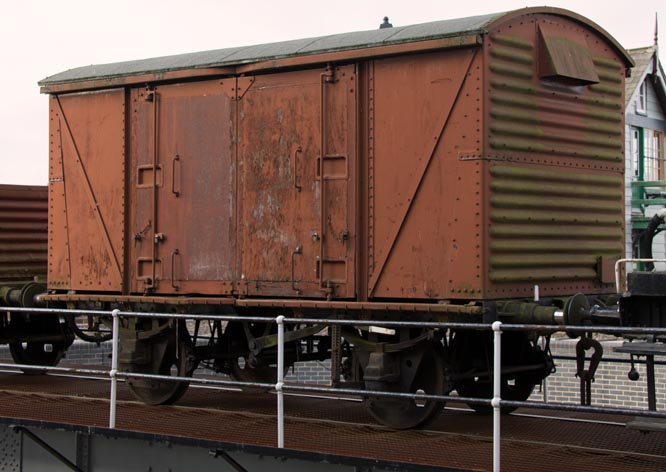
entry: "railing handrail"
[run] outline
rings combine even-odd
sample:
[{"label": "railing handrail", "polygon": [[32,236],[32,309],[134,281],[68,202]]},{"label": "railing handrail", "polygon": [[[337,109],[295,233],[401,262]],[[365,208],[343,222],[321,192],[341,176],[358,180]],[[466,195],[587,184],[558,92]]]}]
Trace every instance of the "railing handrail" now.
[{"label": "railing handrail", "polygon": [[[620,267],[629,263],[656,262],[666,262],[666,259],[658,258],[620,258],[615,263],[615,273],[616,289],[616,293],[621,293],[621,271]],[[626,285],[626,268],[625,270],[625,287]]]},{"label": "railing handrail", "polygon": [[[405,393],[331,387],[305,384],[293,384],[285,382],[283,386],[284,391],[347,395],[351,396],[423,400],[450,401],[491,406],[492,399],[454,395],[435,395],[415,393]],[[602,407],[575,405],[571,403],[527,401],[501,400],[501,407],[511,406],[568,411],[576,411],[594,413],[615,413],[621,415],[666,418],[666,411],[656,411],[633,408]],[[162,380],[212,386],[232,387],[275,388],[275,383],[250,382],[202,377],[165,376],[161,375],[119,371],[117,374],[118,378],[139,378],[155,380]],[[0,368],[17,370],[36,370],[68,374],[79,374],[96,375],[109,377],[109,370],[73,368],[50,366],[38,366],[31,364],[21,364],[0,362]]]},{"label": "railing handrail", "polygon": [[[461,329],[472,330],[492,330],[492,323],[485,323],[433,322],[404,321],[396,321],[376,319],[372,320],[361,320],[318,318],[290,318],[284,317],[282,323],[287,324],[321,324],[351,326],[372,326]],[[608,334],[649,334],[666,335],[666,328],[638,327],[626,327],[595,325],[548,325],[536,324],[502,323],[502,331],[537,331],[541,333],[568,332],[594,332]],[[276,317],[262,317],[238,315],[189,314],[185,313],[149,313],[117,310],[118,317],[150,317],[198,320],[242,321],[249,322],[276,322]],[[71,314],[91,314],[112,316],[113,311],[91,310],[72,310],[49,308],[28,308],[6,307],[0,306],[0,312],[20,312],[54,314],[58,313]],[[617,262],[626,261],[641,261],[637,259],[621,259]],[[666,259],[649,259],[658,262],[666,262]]]},{"label": "railing handrail", "polygon": [[662,180],[653,181],[655,180],[651,181],[632,181],[631,184],[632,187],[665,187],[666,189],[666,181]]},{"label": "railing handrail", "polygon": [[[520,324],[504,324],[498,321],[491,323],[411,322],[383,320],[360,320],[316,318],[256,317],[232,315],[153,313],[113,310],[74,310],[47,308],[26,308],[0,307],[1,312],[24,312],[50,314],[93,314],[113,317],[112,365],[109,371],[87,369],[0,363],[0,367],[74,373],[108,375],[111,380],[109,427],[116,428],[117,378],[140,378],[200,384],[246,387],[273,388],[277,394],[278,448],[284,448],[284,391],[299,391],[319,393],[332,393],[370,397],[409,399],[416,401],[461,401],[473,404],[489,405],[493,407],[493,454],[494,470],[500,471],[500,407],[526,407],[570,411],[613,413],[627,415],[666,418],[666,412],[636,409],[585,406],[542,402],[529,402],[501,400],[501,335],[503,331],[576,332],[598,332],[624,334],[666,334],[666,328],[623,327],[609,326],[594,327],[590,326],[579,326]],[[412,327],[489,330],[494,331],[493,399],[415,393],[404,393],[285,384],[284,379],[284,324],[315,324],[361,326]],[[276,384],[195,377],[169,376],[118,371],[119,321],[121,317],[151,317],[195,320],[200,319],[230,321],[248,321],[276,323],[278,330],[278,375]],[[643,261],[636,259],[619,259],[615,266],[617,283],[620,263]]]}]

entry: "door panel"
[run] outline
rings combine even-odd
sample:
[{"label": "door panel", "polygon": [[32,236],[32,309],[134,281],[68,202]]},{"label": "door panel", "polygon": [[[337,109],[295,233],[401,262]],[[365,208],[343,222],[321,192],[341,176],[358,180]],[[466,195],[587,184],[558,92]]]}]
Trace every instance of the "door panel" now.
[{"label": "door panel", "polygon": [[478,96],[481,66],[474,65],[476,49],[468,49],[375,60],[372,67],[373,129],[371,136],[374,154],[369,164],[370,235],[368,297],[407,298],[417,299],[442,298],[450,295],[449,288],[464,276],[464,290],[471,289],[481,278],[477,273],[481,263],[468,263],[477,260],[480,232],[477,228],[480,208],[480,160],[462,160],[462,156],[478,156],[480,152],[479,134],[481,114]]},{"label": "door panel", "polygon": [[[197,83],[163,86],[150,91],[136,91],[136,142],[135,147],[137,212],[135,216],[135,290],[142,291],[147,287],[158,293],[188,293],[223,294],[232,292],[234,266],[232,193],[234,177],[234,167],[231,138],[232,103],[218,80]],[[147,94],[152,93],[152,100]]]},{"label": "door panel", "polygon": [[[321,70],[300,71],[258,76],[239,102],[238,143],[240,188],[239,249],[242,289],[247,295],[326,297],[329,284],[335,297],[353,296],[353,228],[350,222],[351,177],[349,169],[353,168],[355,135],[348,137],[350,130],[355,130],[355,91],[347,88],[347,82],[354,79],[353,67],[346,67],[344,81],[325,82]],[[341,77],[343,70],[336,70],[336,77]],[[334,237],[345,234],[340,243]]]},{"label": "door panel", "polygon": [[355,298],[355,248],[356,240],[355,221],[356,143],[356,75],[353,67],[348,66],[327,72],[335,74],[333,80],[324,78],[322,107],[325,119],[321,126],[325,130],[322,147],[323,160],[320,169],[322,184],[322,252],[320,256],[322,263],[322,285],[327,292],[332,289],[332,296],[339,298]]},{"label": "door panel", "polygon": [[155,214],[154,210],[157,196],[156,189],[163,186],[162,168],[156,158],[154,134],[157,123],[157,105],[150,91],[135,89],[131,91],[132,112],[131,116],[130,159],[131,165],[128,178],[132,196],[130,208],[134,211],[130,216],[132,222],[131,233],[133,242],[130,249],[131,255],[131,292],[143,292],[154,288],[156,278],[162,279],[161,264],[154,263],[155,256],[153,240],[155,233],[154,224]]},{"label": "door panel", "polygon": [[50,205],[49,230],[49,287],[53,289],[123,291],[124,261],[124,230],[125,158],[124,154],[125,134],[125,94],[122,88],[98,92],[52,96],[50,100],[50,120],[51,140],[49,190]]}]

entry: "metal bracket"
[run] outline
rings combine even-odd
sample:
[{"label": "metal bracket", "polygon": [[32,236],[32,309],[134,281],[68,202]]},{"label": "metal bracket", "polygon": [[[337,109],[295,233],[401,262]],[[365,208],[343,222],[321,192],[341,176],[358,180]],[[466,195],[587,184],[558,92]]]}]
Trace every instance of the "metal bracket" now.
[{"label": "metal bracket", "polygon": [[472,153],[459,153],[458,160],[463,161],[490,161],[507,162],[511,162],[512,158],[509,156],[487,156],[475,155]]},{"label": "metal bracket", "polygon": [[432,331],[428,331],[416,337],[409,340],[395,343],[375,342],[367,340],[350,329],[346,329],[342,334],[343,337],[358,349],[366,351],[377,351],[389,353],[393,353],[408,350],[418,345],[422,342],[434,338],[436,334]]},{"label": "metal bracket", "polygon": [[144,101],[149,102],[153,102],[155,98],[155,94],[156,94],[155,90],[148,87],[146,87],[145,91],[145,95],[143,95],[144,99]]},{"label": "metal bracket", "polygon": [[337,69],[330,64],[328,64],[322,74],[323,81],[326,83],[333,83],[337,82],[336,71]]},{"label": "metal bracket", "polygon": [[600,256],[597,260],[596,269],[598,280],[603,284],[615,284],[615,264],[618,259],[618,256]]},{"label": "metal bracket", "polygon": [[255,77],[238,77],[237,80],[236,90],[237,94],[236,96],[236,100],[239,100],[243,98],[245,94],[251,87],[255,81]]},{"label": "metal bracket", "polygon": [[404,388],[409,388],[413,381],[417,373],[425,352],[424,342],[412,349],[395,352],[376,351],[370,352],[368,363],[365,369],[364,378],[366,385],[369,390],[387,390],[391,384],[399,384]]},{"label": "metal bracket", "polygon": [[221,84],[227,97],[232,101],[237,101],[242,99],[245,94],[251,87],[255,80],[255,77],[230,77],[220,81],[220,86]]},{"label": "metal bracket", "polygon": [[[586,333],[578,342],[576,346],[576,351],[577,371],[576,376],[580,378],[580,389],[581,405],[586,406],[591,405],[591,384],[594,380],[594,375],[597,369],[603,355],[603,347],[599,342],[593,339],[589,333]],[[588,369],[584,369],[585,359],[585,352],[591,349],[594,349]]]},{"label": "metal bracket", "polygon": [[[254,337],[249,329],[249,323],[243,323],[248,340],[248,344],[253,354],[257,355],[264,349],[265,349],[277,346],[278,342],[278,334],[269,334],[258,337]],[[326,326],[319,324],[299,329],[295,328],[294,330],[285,332],[284,337],[284,342],[286,343],[295,341],[309,337],[314,335],[321,331]]]}]

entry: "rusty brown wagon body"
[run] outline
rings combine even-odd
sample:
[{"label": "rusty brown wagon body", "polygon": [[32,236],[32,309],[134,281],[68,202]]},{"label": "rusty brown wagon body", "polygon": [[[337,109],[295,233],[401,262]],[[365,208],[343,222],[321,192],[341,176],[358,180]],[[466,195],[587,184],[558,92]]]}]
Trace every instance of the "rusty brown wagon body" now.
[{"label": "rusty brown wagon body", "polygon": [[[578,292],[601,294],[614,292],[612,265],[623,254],[623,79],[633,63],[621,46],[599,26],[571,12],[549,8],[532,8],[494,15],[75,69],[47,78],[39,84],[50,97],[50,192],[48,301],[108,306],[217,304],[236,308],[267,307],[338,316],[369,310],[409,319],[426,313],[488,315],[485,302],[531,298],[537,284],[542,297],[566,297]],[[377,372],[387,359],[372,355],[361,359]],[[540,308],[529,307],[531,322]],[[552,322],[554,304],[546,316]]]},{"label": "rusty brown wagon body", "polygon": [[543,296],[612,290],[608,264],[622,255],[623,79],[630,61],[620,46],[602,30],[581,17],[552,9],[532,9],[497,15],[345,35],[73,70],[44,79],[41,90],[50,94],[51,151],[50,178],[51,201],[49,289],[116,294],[184,294],[364,300],[486,299],[529,296],[537,283]]}]

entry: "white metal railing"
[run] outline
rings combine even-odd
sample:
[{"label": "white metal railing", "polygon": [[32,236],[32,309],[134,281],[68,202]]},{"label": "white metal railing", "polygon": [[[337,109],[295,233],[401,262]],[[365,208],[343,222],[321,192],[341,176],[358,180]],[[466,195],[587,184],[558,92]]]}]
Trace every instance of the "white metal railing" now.
[{"label": "white metal railing", "polygon": [[108,373],[111,378],[110,405],[109,424],[109,428],[114,429],[116,425],[117,392],[118,356],[119,334],[119,309],[112,310],[113,323],[112,326],[112,358],[111,369]]},{"label": "white metal railing", "polygon": [[491,404],[493,408],[493,471],[500,472],[500,446],[501,438],[500,431],[501,411],[500,407],[501,401],[501,345],[502,323],[497,321],[492,324],[492,329],[494,333],[493,339],[494,347],[493,370],[493,398]]},{"label": "white metal railing", "polygon": [[[222,315],[175,314],[114,311],[97,311],[0,307],[0,312],[22,312],[52,314],[90,314],[111,316],[113,320],[112,359],[110,371],[103,370],[0,363],[1,368],[34,369],[56,372],[107,376],[111,380],[109,428],[116,428],[117,400],[117,379],[139,378],[227,387],[256,387],[272,389],[277,393],[277,448],[284,448],[284,391],[319,393],[336,393],[369,397],[408,399],[416,401],[457,401],[466,403],[491,405],[493,409],[493,457],[494,471],[500,471],[501,417],[501,407],[528,407],[555,410],[613,413],[628,415],[666,418],[666,412],[651,411],[636,409],[585,406],[528,401],[509,401],[501,399],[501,344],[503,331],[537,331],[544,334],[565,330],[562,326],[518,324],[504,324],[498,321],[491,324],[465,323],[381,321],[377,320],[339,320],[277,317],[254,317]],[[400,393],[291,384],[284,384],[284,330],[285,324],[316,324],[358,326],[411,327],[446,329],[492,330],[494,347],[493,376],[493,399],[415,393]],[[169,318],[195,320],[246,321],[276,323],[278,335],[278,356],[276,384],[195,377],[168,376],[118,371],[119,323],[122,317]],[[643,328],[567,326],[566,332],[588,332],[592,331],[620,335],[632,333],[637,334],[652,334],[666,336],[666,328]]]},{"label": "white metal railing", "polygon": [[278,357],[277,380],[275,387],[277,394],[277,412],[278,434],[278,448],[284,448],[284,395],[283,391],[284,381],[284,323],[285,317],[280,315],[276,319],[278,334]]},{"label": "white metal railing", "polygon": [[[615,271],[616,291],[619,295],[626,287],[626,280],[623,288],[621,281],[621,270],[622,266],[625,266],[630,263],[659,262],[665,262],[666,264],[666,259],[642,258],[625,258],[615,261]],[[626,268],[625,270],[625,276],[626,274]]]}]

